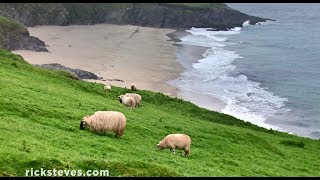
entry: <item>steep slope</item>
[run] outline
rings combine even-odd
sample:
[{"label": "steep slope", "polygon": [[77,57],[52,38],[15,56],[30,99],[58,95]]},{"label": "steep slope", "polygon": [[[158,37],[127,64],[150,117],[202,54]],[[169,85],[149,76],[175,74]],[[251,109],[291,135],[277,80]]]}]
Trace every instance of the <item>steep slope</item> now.
[{"label": "steep slope", "polygon": [[[148,91],[138,91],[143,97],[143,106],[131,111],[118,102],[117,96],[131,90],[113,87],[111,92],[107,93],[103,90],[103,84],[91,83],[78,80],[68,73],[38,68],[27,63],[22,58],[4,50],[0,50],[0,125],[1,129],[0,144],[0,176],[25,176],[25,169],[80,169],[85,170],[108,169],[111,176],[316,176],[320,176],[318,154],[320,146],[320,141],[264,129],[227,115],[209,111],[198,107],[188,102]],[[79,130],[79,123],[83,116],[99,110],[116,110],[124,113],[127,118],[127,126],[123,139],[115,138],[113,133],[99,135],[86,130]],[[180,150],[175,156],[167,150],[157,151],[155,146],[167,133],[187,133],[192,138],[191,155],[187,158],[179,156]]]},{"label": "steep slope", "polygon": [[43,51],[48,51],[45,47],[45,43],[38,39],[38,38],[30,36],[28,31],[26,27],[24,25],[17,21],[13,19],[2,16],[0,16],[0,48],[4,48],[10,50],[24,49],[28,50]]},{"label": "steep slope", "polygon": [[242,26],[242,22],[249,20],[251,24],[268,20],[266,19],[247,15],[231,8],[224,4],[218,3],[97,3],[99,4],[89,3],[84,4],[80,3],[57,3],[53,4],[39,3],[2,3],[0,6],[0,11],[1,11],[9,16],[22,22],[27,26],[44,25],[65,25],[76,24],[81,25],[101,23],[122,24],[127,24],[143,26],[166,28],[179,29],[195,27],[204,27],[215,28],[220,30],[224,30],[238,26]]}]

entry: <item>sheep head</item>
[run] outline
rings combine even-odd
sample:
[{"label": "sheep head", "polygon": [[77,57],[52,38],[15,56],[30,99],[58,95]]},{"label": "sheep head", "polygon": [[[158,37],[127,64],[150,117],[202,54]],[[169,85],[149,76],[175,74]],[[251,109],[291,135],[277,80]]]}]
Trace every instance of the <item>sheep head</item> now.
[{"label": "sheep head", "polygon": [[158,150],[164,149],[160,146],[161,140],[156,146]]},{"label": "sheep head", "polygon": [[136,86],[135,84],[134,84],[131,85],[131,90],[135,91],[136,89],[137,91]]},{"label": "sheep head", "polygon": [[123,95],[121,95],[117,98],[119,98],[119,102],[122,103],[122,101]]},{"label": "sheep head", "polygon": [[87,125],[87,119],[91,116],[87,115],[86,115],[80,123],[80,129],[83,130],[84,130],[85,126]]}]

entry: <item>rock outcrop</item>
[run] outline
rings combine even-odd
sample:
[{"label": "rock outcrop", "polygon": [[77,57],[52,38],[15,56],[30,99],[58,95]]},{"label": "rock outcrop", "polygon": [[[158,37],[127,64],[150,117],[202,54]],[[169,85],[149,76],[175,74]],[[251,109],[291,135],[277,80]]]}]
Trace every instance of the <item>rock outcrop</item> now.
[{"label": "rock outcrop", "polygon": [[0,16],[0,48],[3,48],[9,50],[19,50],[17,49],[26,50],[43,51],[47,52],[48,51],[45,46],[44,42],[35,37],[30,36],[29,32],[25,26],[19,22],[13,19],[6,17]]},{"label": "rock outcrop", "polygon": [[75,69],[63,66],[63,65],[56,63],[51,63],[53,64],[48,64],[34,65],[36,66],[48,69],[62,70],[67,71],[81,79],[91,79],[100,80],[103,78],[99,77],[93,73],[83,70],[79,69]]}]

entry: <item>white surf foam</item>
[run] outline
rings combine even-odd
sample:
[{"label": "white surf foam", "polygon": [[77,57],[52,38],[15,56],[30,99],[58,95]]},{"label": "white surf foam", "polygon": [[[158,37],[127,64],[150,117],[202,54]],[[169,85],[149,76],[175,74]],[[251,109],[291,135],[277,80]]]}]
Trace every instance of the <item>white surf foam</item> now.
[{"label": "white surf foam", "polygon": [[263,22],[258,22],[254,25],[266,25],[276,23],[276,21],[265,20],[267,21]]},{"label": "white surf foam", "polygon": [[[238,33],[242,28],[235,28],[230,31],[206,31],[206,28],[192,28],[187,31],[191,33],[191,35],[182,38],[180,44],[184,44],[207,47],[209,48],[203,55],[202,59],[198,60],[198,62],[193,64],[193,68],[181,74],[177,81],[173,81],[172,84],[177,86],[182,90],[205,94],[219,98],[227,104],[225,108],[222,109],[222,112],[236,117],[245,121],[248,121],[259,126],[270,129],[270,128],[282,131],[279,127],[273,126],[265,123],[265,120],[269,117],[286,110],[284,107],[286,99],[277,96],[263,87],[262,88],[260,83],[249,80],[247,75],[237,73],[237,67],[232,64],[237,58],[243,58],[235,52],[223,48],[228,44],[221,40],[226,40],[231,35]],[[221,35],[218,37],[214,37],[217,35]]]},{"label": "white surf foam", "polygon": [[248,21],[243,22],[242,26],[245,27],[250,25],[250,20],[246,20]]}]

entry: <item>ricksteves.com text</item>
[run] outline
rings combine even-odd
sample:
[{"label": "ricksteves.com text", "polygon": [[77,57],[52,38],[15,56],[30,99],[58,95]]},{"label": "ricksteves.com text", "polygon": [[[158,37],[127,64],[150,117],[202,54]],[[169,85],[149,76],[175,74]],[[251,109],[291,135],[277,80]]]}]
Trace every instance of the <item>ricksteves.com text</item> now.
[{"label": "ricksteves.com text", "polygon": [[50,170],[46,170],[42,168],[40,170],[31,168],[29,171],[27,168],[26,172],[26,176],[41,177],[41,176],[45,177],[49,176],[62,176],[81,177],[85,176],[89,177],[91,176],[100,177],[104,177],[109,176],[109,171],[107,170],[89,170],[85,171],[81,170],[58,170],[54,169]]}]

